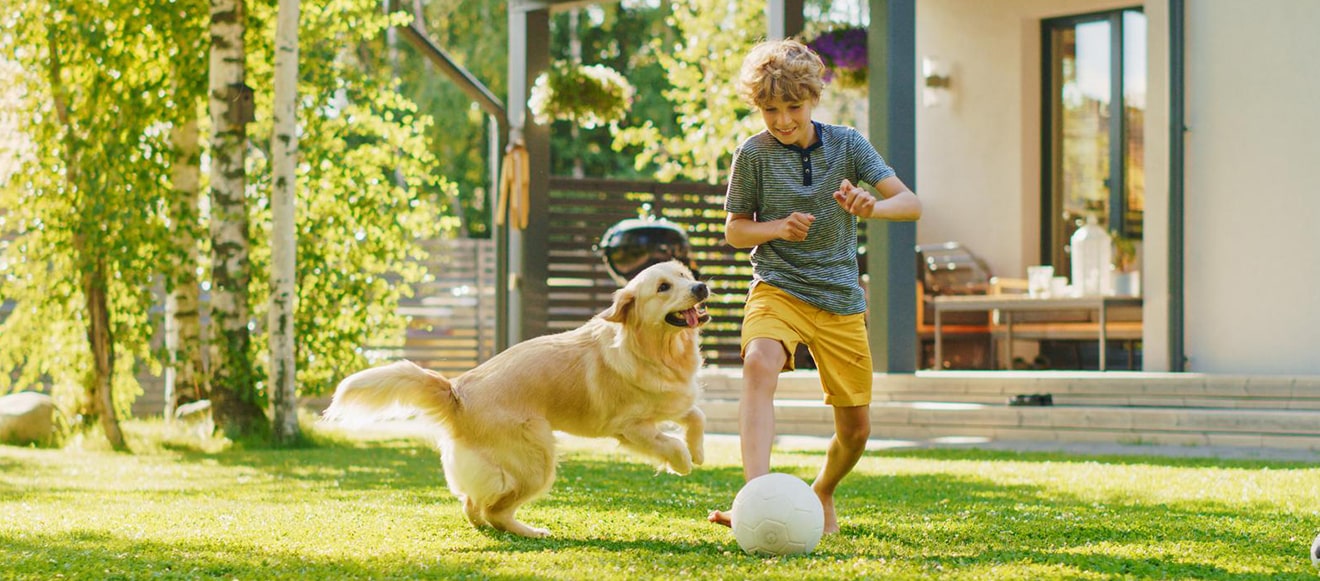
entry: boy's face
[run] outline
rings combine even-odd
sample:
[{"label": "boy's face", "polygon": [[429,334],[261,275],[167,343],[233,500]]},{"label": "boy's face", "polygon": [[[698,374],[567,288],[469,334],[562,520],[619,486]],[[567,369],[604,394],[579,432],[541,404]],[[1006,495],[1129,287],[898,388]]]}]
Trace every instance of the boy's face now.
[{"label": "boy's face", "polygon": [[815,140],[814,129],[811,119],[815,101],[788,102],[775,98],[763,104],[760,110],[767,129],[780,143],[787,145],[793,145],[803,148],[810,146]]}]

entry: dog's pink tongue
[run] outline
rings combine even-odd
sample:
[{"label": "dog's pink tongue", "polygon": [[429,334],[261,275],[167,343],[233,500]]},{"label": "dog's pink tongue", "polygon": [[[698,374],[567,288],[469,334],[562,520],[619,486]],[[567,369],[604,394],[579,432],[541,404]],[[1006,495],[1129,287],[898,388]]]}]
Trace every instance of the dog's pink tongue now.
[{"label": "dog's pink tongue", "polygon": [[694,307],[683,312],[686,320],[687,326],[692,327],[696,327],[698,324],[698,316],[697,309]]}]

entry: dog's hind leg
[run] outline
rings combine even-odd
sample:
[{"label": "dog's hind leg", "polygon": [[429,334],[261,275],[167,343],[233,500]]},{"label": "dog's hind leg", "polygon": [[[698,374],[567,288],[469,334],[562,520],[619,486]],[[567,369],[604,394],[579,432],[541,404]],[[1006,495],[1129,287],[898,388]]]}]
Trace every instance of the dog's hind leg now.
[{"label": "dog's hind leg", "polygon": [[503,493],[505,480],[499,467],[487,459],[482,451],[448,438],[443,438],[438,441],[442,454],[442,461],[447,483],[451,491],[461,502],[465,517],[475,527],[490,526],[483,514],[483,507],[485,500]]},{"label": "dog's hind leg", "polygon": [[681,475],[687,475],[692,471],[693,458],[684,442],[673,436],[663,433],[655,424],[640,423],[629,427],[616,437],[626,448],[663,461],[671,472]]},{"label": "dog's hind leg", "polygon": [[523,423],[522,429],[511,432],[514,438],[498,457],[506,463],[500,467],[506,480],[506,488],[502,494],[490,500],[484,508],[483,515],[493,527],[527,537],[539,538],[550,535],[548,529],[531,527],[517,520],[514,514],[520,506],[540,496],[550,489],[555,477],[554,435],[548,423],[543,420],[534,420]]},{"label": "dog's hind leg", "polygon": [[524,422],[522,429],[504,430],[493,440],[489,434],[481,437],[479,447],[473,439],[461,437],[440,439],[446,479],[451,490],[462,504],[465,517],[476,527],[488,526],[530,537],[543,537],[549,534],[547,530],[530,527],[516,520],[512,515],[517,508],[548,490],[555,475],[553,432],[544,420]]},{"label": "dog's hind leg", "polygon": [[475,527],[489,526],[489,524],[485,519],[479,506],[471,497],[464,495],[458,495],[462,503],[465,516],[470,523]]}]

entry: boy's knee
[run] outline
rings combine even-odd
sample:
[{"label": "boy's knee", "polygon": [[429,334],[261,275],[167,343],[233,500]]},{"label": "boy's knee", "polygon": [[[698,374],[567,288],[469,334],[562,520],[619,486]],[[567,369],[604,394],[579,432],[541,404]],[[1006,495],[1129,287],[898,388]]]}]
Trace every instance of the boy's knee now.
[{"label": "boy's knee", "polygon": [[871,429],[869,422],[862,424],[838,426],[836,429],[836,437],[842,445],[848,448],[853,449],[865,446],[870,437]]},{"label": "boy's knee", "polygon": [[758,340],[749,346],[744,357],[744,372],[759,374],[778,374],[783,368],[787,360],[787,355],[783,353],[783,348],[778,342],[770,341],[763,342]]}]

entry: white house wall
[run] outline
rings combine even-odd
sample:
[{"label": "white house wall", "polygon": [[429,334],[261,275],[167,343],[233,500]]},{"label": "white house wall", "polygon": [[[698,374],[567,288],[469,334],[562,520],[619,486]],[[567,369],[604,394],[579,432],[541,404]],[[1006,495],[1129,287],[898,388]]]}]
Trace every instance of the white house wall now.
[{"label": "white house wall", "polygon": [[[1320,69],[1319,0],[1195,0],[1186,2],[1186,89],[1184,343],[1189,371],[1254,374],[1320,374],[1320,171]],[[946,107],[917,107],[917,184],[926,209],[916,231],[919,244],[958,240],[987,260],[994,274],[1021,277],[1039,258],[1040,142],[1040,19],[1141,5],[1131,2],[1038,0],[917,0],[917,57],[936,56],[951,64],[952,100]],[[1146,205],[1143,285],[1146,296],[1144,362],[1146,370],[1174,369],[1168,351],[1168,28],[1167,1],[1144,3],[1148,21],[1148,100],[1146,141]]]},{"label": "white house wall", "polygon": [[[986,260],[993,274],[1024,278],[1027,266],[1040,262],[1041,26],[1042,19],[1138,6],[1142,3],[1100,0],[917,0],[917,58],[935,57],[949,64],[952,81],[949,105],[917,108],[917,190],[925,209],[917,229],[918,244],[959,241]],[[1143,282],[1147,297],[1145,312],[1143,364],[1147,370],[1168,370],[1167,327],[1167,260],[1168,132],[1152,128],[1146,132],[1146,233]],[[1167,127],[1167,11],[1162,1],[1144,7],[1148,18],[1148,128]]]},{"label": "white house wall", "polygon": [[986,260],[995,274],[1024,278],[1026,266],[1038,263],[1040,219],[1040,45],[1041,19],[1132,6],[1132,2],[1085,0],[917,0],[917,58],[937,57],[949,64],[952,81],[949,105],[923,108],[918,92],[917,131],[917,189],[925,208],[917,233],[919,243],[959,241]]},{"label": "white house wall", "polygon": [[1192,370],[1229,373],[1296,374],[1320,373],[1320,171],[1320,34],[1320,2],[1313,0],[1270,0],[1250,3],[1236,0],[1195,0],[1187,4],[1187,126],[1185,184],[1186,247],[1186,348]]}]

